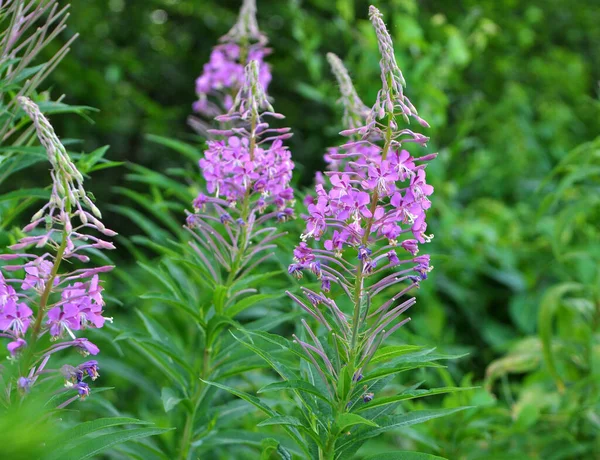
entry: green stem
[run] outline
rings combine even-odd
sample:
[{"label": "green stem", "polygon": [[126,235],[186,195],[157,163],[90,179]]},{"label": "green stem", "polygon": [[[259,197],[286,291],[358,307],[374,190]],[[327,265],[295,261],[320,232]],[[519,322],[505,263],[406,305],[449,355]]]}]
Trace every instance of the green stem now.
[{"label": "green stem", "polygon": [[[359,343],[360,319],[360,315],[362,307],[365,276],[363,275],[364,265],[362,259],[358,265],[355,279],[354,294],[353,300],[354,304],[352,332],[349,354],[349,363],[352,367],[352,371],[355,372],[356,359],[362,348],[363,343]],[[319,460],[333,460],[335,456],[335,446],[338,436],[330,432],[328,438],[325,448],[323,450],[319,449]],[[390,151],[393,138],[392,124],[394,120],[394,113],[388,113],[388,117],[384,145],[382,149],[382,161],[386,159]],[[353,393],[357,383],[352,379],[351,387],[344,399],[340,399],[337,409],[337,414],[341,414],[345,412],[349,399]],[[364,233],[361,244],[366,247],[369,242],[369,238],[374,221],[371,216],[367,221]],[[370,211],[372,216],[374,215],[376,210],[379,199],[379,194],[376,189],[371,196]]]},{"label": "green stem", "polygon": [[40,298],[39,306],[33,328],[33,332],[27,348],[27,352],[21,364],[21,374],[26,375],[30,368],[31,362],[42,325],[43,318],[46,310],[49,298],[63,258],[67,243],[68,236],[66,232],[63,233],[62,241],[57,251],[54,264],[49,277],[46,282],[45,286]]},{"label": "green stem", "polygon": [[[228,290],[235,281],[240,270],[243,260],[248,248],[250,232],[248,222],[250,214],[250,203],[252,187],[249,185],[246,190],[240,212],[240,216],[244,223],[242,227],[239,244],[237,246],[237,251],[226,281],[224,285]],[[197,383],[194,393],[191,398],[191,409],[187,415],[180,447],[180,459],[184,460],[188,457],[193,434],[193,429],[195,418],[203,396],[203,391],[206,386],[202,381]],[[213,339],[211,343],[207,343],[204,350],[201,377],[203,380],[209,377],[211,372],[210,365]],[[250,142],[249,149],[250,160],[253,160],[256,146],[256,131],[257,119],[254,114],[251,120]]]},{"label": "green stem", "polygon": [[[182,437],[180,451],[180,459],[184,460],[188,457],[192,439],[194,423],[197,413],[198,408],[202,400],[203,395],[203,391],[206,387],[203,381],[196,382],[196,387],[191,399],[191,409],[187,414]],[[204,350],[201,377],[202,380],[206,379],[210,374],[210,363],[212,347],[208,346]]]},{"label": "green stem", "polygon": [[[353,372],[356,359],[363,345],[359,343],[360,327],[360,315],[362,307],[363,298],[364,282],[365,278],[363,273],[364,265],[362,259],[358,265],[355,280],[353,304],[354,304],[352,331],[349,354],[349,364],[353,366]],[[389,113],[385,138],[385,142],[382,151],[382,160],[386,159],[391,147],[392,139],[392,129],[393,115]],[[362,240],[362,245],[367,246],[373,223],[373,218],[368,218],[364,234]],[[375,214],[379,197],[377,190],[375,190],[371,198],[370,211],[372,216]],[[347,398],[341,402],[341,406],[338,413],[343,413],[348,402]],[[353,379],[352,387],[348,393],[348,396],[353,393],[356,383]]]},{"label": "green stem", "polygon": [[[360,311],[361,311],[364,283],[363,268],[363,262],[360,261],[356,274],[354,292],[354,303],[353,326],[350,353],[351,362],[354,366],[354,361],[356,356],[359,331]],[[393,116],[389,114],[387,127],[385,135],[385,143],[382,152],[382,160],[385,160],[390,150],[392,138],[392,126]],[[373,218],[368,218],[366,228],[362,240],[362,245],[367,246],[369,237],[373,223]],[[375,214],[379,197],[377,190],[375,190],[371,198],[370,211],[372,216]]]},{"label": "green stem", "polygon": [[327,442],[324,450],[319,452],[319,454],[320,460],[334,460],[335,456],[335,443],[337,439],[337,436],[334,436],[330,435]]}]

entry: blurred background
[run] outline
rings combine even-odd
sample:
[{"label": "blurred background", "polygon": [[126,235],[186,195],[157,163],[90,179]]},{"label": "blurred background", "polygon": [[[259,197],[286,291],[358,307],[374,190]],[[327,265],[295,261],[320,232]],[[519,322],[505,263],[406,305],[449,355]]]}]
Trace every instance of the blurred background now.
[{"label": "blurred background", "polygon": [[[438,346],[443,350],[470,353],[449,369],[454,382],[476,383],[485,389],[468,402],[485,407],[475,416],[466,416],[460,435],[443,424],[428,424],[417,443],[422,449],[430,436],[450,459],[469,456],[462,444],[467,438],[485,454],[481,458],[598,458],[600,348],[597,335],[600,316],[600,2],[596,0],[459,0],[382,0],[376,3],[383,13],[395,43],[396,56],[408,83],[407,94],[431,127],[429,150],[441,153],[427,173],[436,189],[429,228],[436,236],[430,248],[435,269],[423,289],[405,340]],[[54,96],[65,93],[67,103],[94,107],[93,123],[73,115],[52,117],[57,132],[64,138],[81,139],[84,152],[109,144],[108,159],[141,165],[160,172],[173,168],[196,169],[192,162],[147,138],[150,133],[197,144],[202,142],[187,124],[195,100],[194,83],[218,38],[229,30],[238,15],[239,0],[71,0],[72,14],[63,42],[76,32],[82,34],[49,81]],[[339,143],[341,111],[336,105],[338,90],[324,56],[331,50],[343,58],[363,99],[370,106],[380,85],[377,44],[367,16],[369,2],[349,0],[258,0],[258,21],[274,52],[268,59],[274,76],[269,92],[295,134],[290,141],[300,188],[311,185],[315,172],[323,168],[324,149]],[[113,207],[126,200],[115,186],[137,187],[125,181],[129,170],[125,165],[96,172],[90,183],[102,209],[108,209],[106,223],[127,238],[141,231]],[[125,266],[135,264],[130,251],[122,250],[115,257]]]}]

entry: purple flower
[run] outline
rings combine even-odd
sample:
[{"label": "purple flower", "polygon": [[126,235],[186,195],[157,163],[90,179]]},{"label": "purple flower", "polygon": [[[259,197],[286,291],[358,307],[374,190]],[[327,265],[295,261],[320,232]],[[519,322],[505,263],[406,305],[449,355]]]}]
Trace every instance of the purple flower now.
[{"label": "purple flower", "polygon": [[81,400],[83,400],[90,395],[90,389],[87,383],[83,382],[78,382],[72,386],[73,389],[77,391],[79,395]]},{"label": "purple flower", "polygon": [[43,290],[45,286],[45,281],[49,278],[52,267],[52,263],[49,261],[42,258],[37,258],[37,259],[26,264],[24,268],[26,276],[20,288],[24,290],[35,289]]},{"label": "purple flower", "polygon": [[294,258],[300,265],[306,266],[316,258],[311,248],[305,243],[301,242],[293,251]]},{"label": "purple flower", "polygon": [[423,256],[418,256],[413,259],[413,262],[417,263],[414,269],[416,271],[421,275],[421,279],[426,279],[428,273],[434,268],[430,266],[430,255],[421,255]]},{"label": "purple flower", "polygon": [[[293,198],[289,184],[294,166],[291,160],[291,155],[280,139],[276,139],[268,146],[254,146],[251,152],[249,139],[245,137],[230,136],[227,140],[209,141],[208,147],[199,163],[203,175],[206,181],[208,192],[218,197],[222,197],[231,203],[237,203],[242,202],[248,191],[252,191],[263,196],[268,196],[277,207],[281,209]],[[194,202],[194,208],[202,208],[207,199],[201,205],[196,198]]]},{"label": "purple flower", "polygon": [[324,241],[324,248],[330,251],[335,251],[336,255],[339,255],[343,249],[343,245],[348,242],[350,235],[348,231],[344,230],[340,231],[334,229],[331,239]]},{"label": "purple flower", "polygon": [[413,239],[409,239],[404,241],[400,244],[400,246],[414,256],[418,253],[418,241]]},{"label": "purple flower", "polygon": [[371,249],[361,244],[358,248],[358,259],[362,261],[363,261],[367,260],[372,253]]},{"label": "purple flower", "polygon": [[62,307],[55,307],[49,310],[47,314],[48,319],[46,323],[49,327],[49,332],[54,339],[57,339],[63,336],[65,331],[69,331],[72,335],[71,331],[81,329],[81,325],[79,317],[79,310],[76,305],[69,303]]},{"label": "purple flower", "polygon": [[21,350],[27,346],[27,342],[21,338],[18,338],[17,340],[10,342],[7,344],[7,348],[13,358],[16,355],[21,352]]},{"label": "purple flower", "polygon": [[309,205],[308,208],[309,215],[307,222],[306,229],[302,236],[303,239],[312,237],[318,240],[326,228],[325,217],[328,211],[329,211],[327,198],[323,197],[319,197],[316,203]]},{"label": "purple flower", "polygon": [[298,278],[302,278],[302,265],[298,264],[290,264],[288,268],[288,273]]},{"label": "purple flower", "polygon": [[[84,338],[76,338],[74,333],[87,326],[102,327],[107,318],[102,317],[104,303],[99,274],[111,270],[112,266],[77,268],[81,264],[89,263],[90,257],[84,253],[90,250],[114,249],[114,245],[99,236],[113,237],[117,233],[105,227],[101,220],[101,214],[83,186],[84,177],[77,169],[48,121],[32,101],[24,97],[18,97],[18,102],[31,119],[41,144],[46,150],[51,167],[52,186],[50,200],[31,218],[31,223],[23,228],[24,236],[10,248],[14,253],[0,256],[1,260],[17,260],[17,264],[2,266],[3,271],[25,272],[23,280],[13,277],[7,281],[0,272],[0,330],[5,332],[4,336],[12,339],[7,346],[11,356],[19,356],[27,345],[35,343],[47,332],[54,343],[68,334],[69,339],[51,345],[39,356],[22,355],[28,378],[20,377],[13,386],[27,392],[42,373],[49,372],[45,368],[53,354],[71,347],[76,347],[85,354],[98,354],[99,348]],[[77,374],[87,375],[94,379],[97,375],[97,363],[90,361],[75,369]],[[24,298],[36,309],[38,316],[32,328],[33,310],[26,304],[17,301]],[[89,394],[88,386],[82,385],[77,389],[81,396]],[[10,284],[20,285],[21,292],[17,292]],[[27,253],[22,249],[29,249],[34,253]]]},{"label": "purple flower", "polygon": [[32,379],[24,377],[19,377],[17,381],[17,388],[23,393],[27,393],[30,391],[32,383],[33,383]]},{"label": "purple flower", "polygon": [[104,306],[104,302],[103,298],[101,294],[103,290],[102,286],[100,286],[99,281],[99,275],[94,275],[90,281],[88,292],[91,300],[97,304],[97,305]]},{"label": "purple flower", "polygon": [[84,338],[79,338],[74,341],[74,345],[79,348],[83,355],[85,356],[89,354],[93,355],[97,355],[99,352],[99,348],[94,344],[88,340]]},{"label": "purple flower", "polygon": [[4,306],[10,301],[15,302],[17,301],[17,297],[14,288],[6,283],[5,279],[2,273],[0,271],[0,312]]},{"label": "purple flower", "polygon": [[413,160],[408,151],[404,150],[397,151],[391,152],[390,157],[390,165],[392,169],[397,174],[400,181],[404,181],[408,178],[414,176],[415,172],[415,164]]},{"label": "purple flower", "polygon": [[0,313],[0,329],[6,332],[6,331],[10,330],[18,337],[24,336],[29,326],[33,312],[25,303],[16,304],[13,300],[10,300],[4,307],[2,313]]},{"label": "purple flower", "polygon": [[203,66],[203,72],[196,81],[196,92],[199,98],[193,107],[195,111],[206,116],[214,116],[230,110],[233,105],[234,97],[243,85],[245,77],[244,66],[253,59],[259,63],[259,81],[266,91],[272,78],[269,64],[264,63],[264,58],[269,54],[269,50],[258,44],[250,47],[247,57],[247,62],[240,62],[241,47],[234,43],[225,43],[214,48],[207,63]]},{"label": "purple flower", "polygon": [[[329,171],[315,187],[315,193],[308,202],[306,228],[294,253],[295,262],[289,269],[296,274],[300,266],[320,276],[323,293],[302,289],[308,303],[289,293],[290,297],[331,333],[335,340],[335,355],[328,358],[329,349],[307,328],[314,345],[298,341],[332,394],[337,390],[335,385],[347,366],[355,372],[352,384],[354,390],[361,374],[383,341],[411,319],[399,319],[417,300],[403,297],[426,277],[431,268],[428,255],[415,257],[421,244],[429,242],[433,236],[426,235],[426,213],[431,205],[429,198],[434,188],[426,182],[425,167],[437,154],[428,154],[414,159],[403,147],[404,142],[412,142],[423,148],[428,138],[407,128],[400,128],[400,122],[414,120],[423,126],[428,126],[404,93],[404,79],[395,59],[392,42],[378,9],[371,7],[369,16],[375,28],[379,45],[382,87],[371,110],[366,114],[360,108],[358,96],[350,90],[349,76],[338,69],[336,75],[344,89],[346,123],[353,124],[341,134],[352,138],[340,147],[329,149],[326,156]],[[375,395],[365,386],[362,398],[365,403],[372,401]],[[387,301],[378,301],[386,292],[390,295]],[[340,364],[340,356],[354,361]],[[400,255],[395,248],[399,246],[407,252]],[[338,298],[346,296],[340,303],[344,311],[337,304]],[[330,58],[337,67],[342,64]],[[380,263],[387,258],[389,264]]]},{"label": "purple flower", "polygon": [[198,210],[203,210],[206,204],[209,200],[209,199],[205,194],[201,193],[200,193],[193,202],[193,207]]},{"label": "purple flower", "polygon": [[90,360],[78,366],[77,369],[79,371],[83,374],[87,374],[92,380],[96,380],[99,376],[98,369],[99,371],[98,362],[94,360]]}]

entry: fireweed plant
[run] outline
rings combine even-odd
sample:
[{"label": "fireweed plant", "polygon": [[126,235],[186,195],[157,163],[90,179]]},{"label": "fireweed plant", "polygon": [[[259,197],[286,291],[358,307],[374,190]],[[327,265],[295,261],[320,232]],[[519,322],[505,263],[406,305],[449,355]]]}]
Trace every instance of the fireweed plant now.
[{"label": "fireweed plant", "polygon": [[24,237],[8,248],[13,252],[0,255],[0,260],[11,262],[0,269],[0,336],[7,339],[7,348],[17,372],[15,381],[5,382],[7,388],[3,396],[8,404],[20,395],[27,395],[35,385],[62,374],[65,384],[62,391],[68,395],[57,407],[62,408],[76,400],[86,398],[90,393],[89,380],[95,380],[99,376],[97,360],[86,360],[73,365],[67,364],[57,369],[52,367],[51,357],[70,348],[79,351],[84,357],[98,354],[99,348],[87,339],[77,335],[89,328],[101,328],[109,318],[103,316],[104,304],[99,274],[112,270],[112,266],[76,268],[80,264],[89,262],[88,250],[114,250],[114,245],[103,238],[117,235],[102,224],[100,212],[83,186],[83,177],[72,162],[49,122],[30,99],[21,96],[18,102],[33,122],[39,140],[46,150],[51,167],[52,186],[50,200],[32,218],[30,224],[23,228]]},{"label": "fireweed plant", "polygon": [[[260,389],[259,393],[288,390],[294,394],[299,416],[283,414],[249,394],[216,382],[210,384],[229,391],[255,405],[270,417],[259,425],[278,425],[287,431],[307,457],[317,459],[347,458],[368,439],[394,428],[419,423],[460,409],[419,411],[394,415],[401,401],[458,390],[452,387],[421,390],[415,385],[396,395],[381,395],[382,390],[396,374],[420,367],[436,366],[435,361],[445,357],[413,346],[383,346],[384,342],[411,319],[401,317],[416,301],[407,295],[426,279],[431,268],[429,255],[418,255],[420,247],[431,240],[425,219],[433,189],[426,181],[425,167],[437,154],[415,157],[402,147],[406,144],[426,145],[429,138],[399,124],[413,120],[428,128],[404,92],[405,81],[395,59],[392,43],[379,11],[372,5],[369,15],[375,29],[379,46],[382,85],[373,108],[368,111],[359,98],[341,61],[334,55],[327,56],[341,87],[345,123],[349,128],[341,133],[351,140],[328,152],[329,169],[316,187],[316,196],[309,199],[305,230],[294,252],[294,262],[289,267],[289,273],[301,278],[308,271],[320,281],[320,290],[302,287],[303,297],[287,293],[310,317],[303,320],[292,342],[275,335],[246,331],[240,342],[266,360],[283,379]],[[300,359],[299,372],[290,366],[286,351]]]},{"label": "fireweed plant", "polygon": [[[244,82],[227,114],[217,117],[217,121],[229,123],[232,128],[208,131],[212,135],[223,139],[208,141],[208,147],[199,163],[206,182],[207,194],[202,193],[192,202],[196,212],[187,216],[187,227],[193,236],[191,246],[214,289],[212,306],[201,320],[206,323],[201,379],[205,379],[218,373],[218,362],[214,362],[213,352],[221,352],[219,331],[235,315],[248,305],[249,296],[259,291],[252,287],[244,287],[244,280],[272,255],[271,250],[276,247],[273,242],[282,235],[277,226],[293,216],[293,191],[289,186],[294,166],[290,154],[282,141],[290,137],[289,128],[270,129],[267,118],[284,118],[273,111],[260,81],[258,61],[252,61],[246,66]],[[196,411],[206,387],[200,381],[192,398],[193,410],[189,412],[181,445],[181,458],[187,457]]]}]

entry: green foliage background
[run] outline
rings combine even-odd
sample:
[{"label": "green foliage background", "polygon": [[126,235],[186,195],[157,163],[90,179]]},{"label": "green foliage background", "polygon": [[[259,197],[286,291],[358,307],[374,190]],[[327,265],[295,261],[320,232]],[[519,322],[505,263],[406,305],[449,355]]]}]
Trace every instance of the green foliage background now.
[{"label": "green foliage background", "polygon": [[[373,442],[372,452],[401,448],[422,450],[450,458],[585,458],[600,449],[599,345],[597,331],[600,320],[600,171],[600,4],[595,0],[461,0],[383,0],[378,2],[394,39],[397,58],[408,82],[407,94],[430,125],[430,150],[441,153],[428,172],[435,189],[430,229],[436,236],[430,247],[435,271],[423,286],[410,324],[401,335],[404,342],[440,347],[445,352],[470,353],[437,376],[449,385],[482,385],[481,390],[439,398],[443,406],[474,405],[478,408]],[[216,41],[234,22],[240,2],[231,0],[72,0],[72,15],[64,39],[78,31],[81,36],[50,80],[55,95],[66,93],[66,102],[97,107],[92,124],[71,115],[51,118],[61,137],[83,139],[85,152],[110,144],[108,159],[134,163],[160,172],[179,167],[195,175],[195,163],[146,137],[151,133],[199,144],[186,122],[194,97],[194,82]],[[290,143],[297,169],[299,187],[310,185],[315,172],[323,167],[322,152],[339,141],[340,111],[336,106],[337,89],[324,57],[331,50],[344,59],[364,100],[371,104],[380,85],[376,39],[367,18],[368,2],[348,0],[258,0],[259,23],[271,42],[274,79],[269,92],[295,134]],[[98,171],[89,183],[103,209],[110,209],[105,223],[122,234],[119,268],[106,290],[114,296],[118,330],[123,331],[136,321],[132,310],[149,304],[138,299],[155,280],[135,267],[134,257],[152,259],[146,249],[125,240],[148,229],[135,227],[115,205],[136,207],[134,198],[123,196],[121,187],[145,191],[143,184],[131,181],[131,169],[123,167]],[[113,411],[161,423],[149,394],[156,391],[142,360],[128,359],[127,343],[121,339],[122,359],[107,346],[100,359],[106,386],[117,386],[105,404],[92,401],[90,410]],[[173,222],[183,221],[183,212],[172,212]],[[291,255],[282,251],[278,256],[283,265]],[[155,192],[151,197],[160,205],[164,196]],[[426,410],[428,402],[413,406]],[[33,181],[23,176],[23,187]],[[104,332],[108,343],[113,332]]]}]

